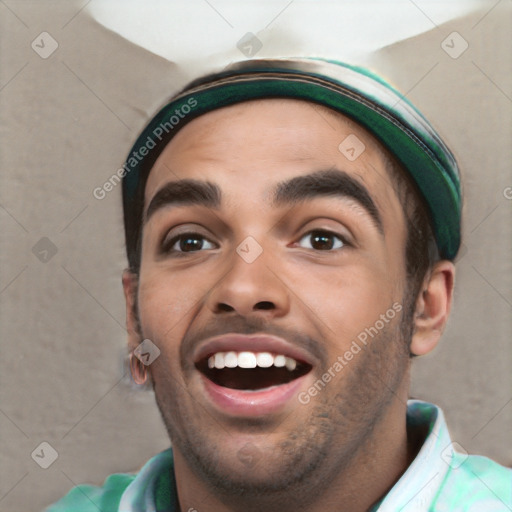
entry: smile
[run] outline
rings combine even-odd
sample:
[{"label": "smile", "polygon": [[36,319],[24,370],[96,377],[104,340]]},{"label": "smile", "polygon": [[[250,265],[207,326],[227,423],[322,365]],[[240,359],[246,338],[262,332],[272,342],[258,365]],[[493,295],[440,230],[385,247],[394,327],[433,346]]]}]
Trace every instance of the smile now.
[{"label": "smile", "polygon": [[248,351],[240,352],[229,351],[231,352],[218,352],[208,357],[206,368],[205,363],[197,365],[198,369],[209,379],[220,386],[235,389],[251,391],[264,389],[285,384],[308,373],[311,367],[283,354],[273,354],[269,352],[252,352]]},{"label": "smile", "polygon": [[301,388],[305,377],[310,373],[313,367],[311,356],[279,338],[269,337],[260,335],[256,336],[229,335],[211,340],[201,347],[195,357],[195,367],[200,372],[207,396],[216,408],[231,415],[244,416],[259,416],[276,412],[284,408],[286,404]]}]

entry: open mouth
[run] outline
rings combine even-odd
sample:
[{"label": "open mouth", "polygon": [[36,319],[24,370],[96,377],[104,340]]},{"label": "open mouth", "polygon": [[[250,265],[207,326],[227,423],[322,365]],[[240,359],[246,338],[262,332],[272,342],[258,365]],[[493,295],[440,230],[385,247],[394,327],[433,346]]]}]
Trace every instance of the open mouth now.
[{"label": "open mouth", "polygon": [[210,353],[195,363],[196,368],[208,379],[219,386],[236,390],[251,391],[261,391],[286,384],[303,376],[310,372],[312,368],[311,364],[282,354],[267,352],[254,352],[246,351],[238,352],[232,351],[220,352]]}]

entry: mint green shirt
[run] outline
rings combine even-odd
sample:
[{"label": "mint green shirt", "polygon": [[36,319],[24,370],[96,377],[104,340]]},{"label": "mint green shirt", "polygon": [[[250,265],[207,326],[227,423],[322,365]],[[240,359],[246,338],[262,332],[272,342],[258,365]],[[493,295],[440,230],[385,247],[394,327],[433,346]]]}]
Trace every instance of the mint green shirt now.
[{"label": "mint green shirt", "polygon": [[[436,405],[410,399],[408,403],[407,420],[408,430],[428,427],[428,434],[416,458],[387,495],[373,508],[371,512],[499,512],[512,511],[512,469],[506,468],[485,457],[469,455],[456,451],[450,438],[442,411]],[[47,512],[171,512],[179,510],[174,476],[172,450],[168,449],[150,459],[137,475],[117,474],[109,476],[102,487],[81,485],[74,488],[60,501],[46,509]]]}]

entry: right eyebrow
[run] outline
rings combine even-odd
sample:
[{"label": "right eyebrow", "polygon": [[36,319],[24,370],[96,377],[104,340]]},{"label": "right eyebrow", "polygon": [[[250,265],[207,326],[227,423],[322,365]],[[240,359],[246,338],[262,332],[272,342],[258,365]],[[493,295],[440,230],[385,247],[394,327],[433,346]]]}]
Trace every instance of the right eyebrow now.
[{"label": "right eyebrow", "polygon": [[144,225],[158,211],[173,205],[200,205],[219,210],[221,202],[221,192],[218,186],[210,182],[206,182],[190,179],[177,180],[166,184],[154,195],[149,204],[144,217]]},{"label": "right eyebrow", "polygon": [[335,168],[321,170],[310,174],[297,176],[278,184],[273,193],[272,204],[276,206],[292,206],[298,203],[318,197],[327,196],[351,199],[359,204],[369,216],[380,234],[384,235],[382,218],[376,205],[367,189],[353,177],[347,173]]}]

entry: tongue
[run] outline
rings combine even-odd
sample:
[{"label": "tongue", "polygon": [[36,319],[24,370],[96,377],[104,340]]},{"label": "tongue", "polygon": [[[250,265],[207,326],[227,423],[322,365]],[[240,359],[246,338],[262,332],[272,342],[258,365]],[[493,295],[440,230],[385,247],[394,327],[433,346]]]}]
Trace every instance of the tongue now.
[{"label": "tongue", "polygon": [[285,384],[301,376],[305,372],[298,369],[291,372],[285,368],[278,368],[274,367],[268,368],[258,368],[253,369],[229,368],[225,368],[221,370],[215,369],[210,369],[205,373],[208,378],[217,384],[224,387],[241,390],[254,390],[268,388],[273,386]]}]

